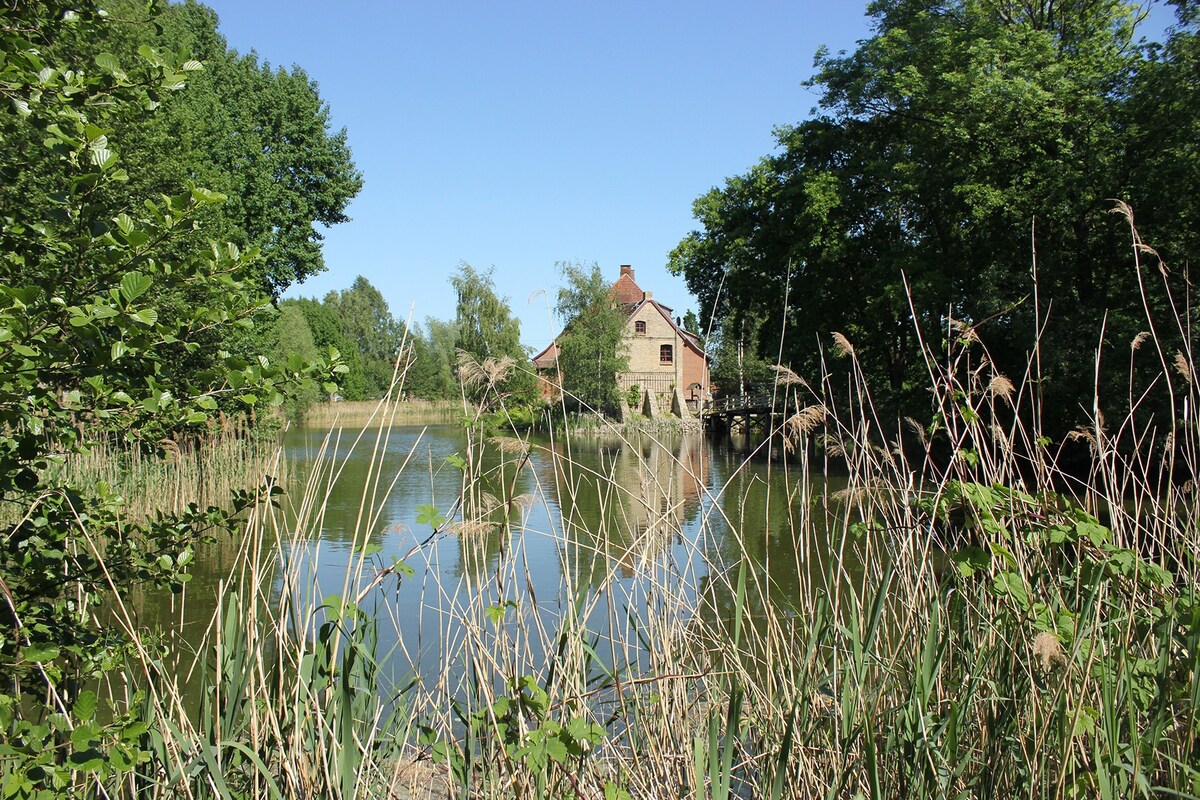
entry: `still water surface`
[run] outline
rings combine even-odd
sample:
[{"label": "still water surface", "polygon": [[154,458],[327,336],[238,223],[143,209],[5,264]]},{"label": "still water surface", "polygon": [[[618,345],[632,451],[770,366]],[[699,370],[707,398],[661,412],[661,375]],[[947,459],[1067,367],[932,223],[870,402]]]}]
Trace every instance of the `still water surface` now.
[{"label": "still water surface", "polygon": [[[672,586],[701,615],[730,607],[729,576],[744,561],[766,581],[768,601],[786,610],[798,598],[805,580],[821,581],[828,555],[823,520],[811,520],[814,494],[831,490],[824,480],[812,479],[760,442],[711,440],[700,435],[628,439],[534,437],[524,449],[491,440],[473,457],[461,427],[396,427],[386,432],[347,431],[330,440],[324,431],[298,429],[285,436],[288,488],[283,504],[289,525],[304,525],[299,508],[304,495],[324,501],[307,515],[319,538],[283,550],[282,557],[300,565],[301,585],[288,591],[314,598],[355,594],[380,571],[402,557],[415,572],[402,580],[389,579],[363,603],[390,623],[381,627],[379,647],[395,673],[437,674],[463,647],[460,621],[470,607],[499,606],[511,599],[531,600],[548,625],[578,598],[607,593],[628,610],[646,602],[647,586]],[[185,601],[169,598],[146,610],[148,619],[183,627],[185,638],[197,640],[210,625],[219,587],[248,544],[224,541],[198,557]],[[602,634],[613,624],[612,603],[592,605],[588,624]],[[362,574],[347,581],[347,570],[367,546],[371,552]],[[463,465],[471,458],[476,481],[464,481]],[[267,562],[275,559],[276,544],[263,542]],[[435,517],[447,517],[443,534],[434,534]],[[648,584],[642,579],[649,572],[659,576]]]}]

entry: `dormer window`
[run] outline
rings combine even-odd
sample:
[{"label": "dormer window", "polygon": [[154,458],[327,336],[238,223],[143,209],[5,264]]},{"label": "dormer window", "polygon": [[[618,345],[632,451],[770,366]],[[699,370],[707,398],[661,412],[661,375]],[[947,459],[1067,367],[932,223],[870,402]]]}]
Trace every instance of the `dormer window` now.
[{"label": "dormer window", "polygon": [[647,330],[646,321],[635,321],[634,328],[635,334],[642,335],[646,334]]}]

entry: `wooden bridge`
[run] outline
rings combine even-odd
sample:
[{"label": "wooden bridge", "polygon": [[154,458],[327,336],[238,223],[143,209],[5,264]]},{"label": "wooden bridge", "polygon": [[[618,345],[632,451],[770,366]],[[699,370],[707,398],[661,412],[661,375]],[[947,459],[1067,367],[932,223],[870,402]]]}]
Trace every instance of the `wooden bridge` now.
[{"label": "wooden bridge", "polygon": [[[784,397],[774,398],[771,393],[756,393],[737,396],[730,396],[716,399],[705,404],[699,411],[699,415],[707,429],[717,431],[747,430],[752,426],[765,426],[769,429],[773,427],[773,416],[782,416]],[[779,404],[780,408],[774,408],[773,401]]]}]

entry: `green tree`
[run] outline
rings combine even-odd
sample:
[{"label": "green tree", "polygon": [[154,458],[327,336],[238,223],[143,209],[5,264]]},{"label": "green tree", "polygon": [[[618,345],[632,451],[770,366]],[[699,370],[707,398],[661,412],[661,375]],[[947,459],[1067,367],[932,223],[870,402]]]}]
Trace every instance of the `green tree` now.
[{"label": "green tree", "polygon": [[621,401],[616,380],[617,374],[628,369],[628,357],[624,347],[624,337],[627,315],[614,296],[597,263],[586,266],[580,263],[560,262],[558,266],[564,281],[557,295],[556,312],[563,324],[563,331],[556,341],[558,346],[558,367],[566,396],[583,407],[604,411],[613,411]]},{"label": "green tree", "polygon": [[462,263],[450,280],[457,296],[455,327],[457,336],[455,347],[480,364],[487,358],[498,362],[505,358],[512,359],[513,365],[500,389],[511,395],[519,405],[531,405],[537,398],[537,380],[528,363],[529,354],[520,342],[520,321],[513,316],[507,299],[496,293],[491,271],[480,273],[468,264]]},{"label": "green tree", "polygon": [[[235,243],[242,249],[258,248],[261,254],[252,270],[264,293],[277,297],[288,286],[324,270],[321,228],[347,221],[346,206],[362,187],[362,177],[353,164],[345,130],[332,131],[329,109],[302,68],[277,69],[229,49],[212,10],[197,3],[167,4],[151,12],[141,0],[113,0],[105,9],[116,24],[93,28],[75,28],[71,34],[48,44],[50,53],[69,48],[73,56],[86,60],[101,58],[119,69],[140,59],[139,48],[150,48],[189,67],[187,92],[153,92],[148,99],[158,107],[152,116],[127,108],[108,116],[109,136],[122,142],[122,158],[130,179],[120,190],[99,191],[91,199],[117,214],[128,197],[178,193],[184,177],[227,196],[226,202],[203,212],[204,236]],[[39,153],[34,141],[5,192],[22,199],[61,192],[56,170],[48,163],[54,154]],[[191,247],[193,242],[179,241],[173,248]]]},{"label": "green tree", "polygon": [[415,396],[427,399],[445,399],[458,396],[459,390],[453,373],[456,362],[455,346],[458,335],[455,323],[427,317],[423,331],[415,326],[409,333],[414,348],[413,357],[405,387]]},{"label": "green tree", "polygon": [[719,392],[723,395],[735,396],[765,389],[775,377],[771,367],[774,362],[761,358],[760,333],[763,326],[762,321],[745,318],[731,318],[725,320],[717,335],[710,375]]},{"label": "green tree", "polygon": [[[320,355],[311,330],[303,313],[295,303],[281,304],[271,325],[272,351],[271,361],[286,368],[299,367],[305,363],[313,363],[319,360]],[[285,407],[290,419],[301,419],[307,409],[321,400],[321,388],[315,384],[310,384],[286,398]]]},{"label": "green tree", "polygon": [[376,399],[384,396],[390,391],[397,357],[403,337],[403,330],[393,317],[381,293],[362,276],[358,276],[349,289],[331,293],[325,298],[324,305],[336,315],[340,323],[342,342],[356,354],[360,374],[353,397],[348,391],[346,397],[353,400]]},{"label": "green tree", "polygon": [[[228,511],[195,508],[140,524],[125,519],[121,500],[106,485],[72,485],[54,468],[67,454],[84,452],[100,434],[150,446],[161,439],[202,430],[220,402],[244,411],[283,401],[281,390],[313,374],[305,363],[285,370],[261,360],[218,354],[207,371],[172,375],[173,351],[198,352],[201,332],[245,321],[262,306],[252,267],[256,253],[232,245],[187,247],[193,228],[222,195],[192,185],[183,193],[149,197],[127,196],[116,213],[104,199],[131,183],[110,128],[183,87],[195,65],[147,47],[125,65],[108,58],[88,58],[59,44],[65,39],[101,39],[112,18],[86,2],[11,4],[0,15],[0,125],[24,146],[0,148],[0,173],[17,176],[33,161],[54,172],[49,182],[63,191],[0,205],[0,495],[7,544],[0,552],[0,725],[6,792],[10,797],[74,796],[74,780],[102,781],[131,771],[139,761],[136,709],[116,706],[109,720],[97,720],[95,694],[84,687],[120,665],[130,645],[103,607],[145,585],[180,590],[199,541],[234,528]],[[164,309],[156,300],[196,291],[207,302]],[[235,511],[254,501],[251,493],[234,495]]]},{"label": "green tree", "polygon": [[[869,6],[875,33],[849,55],[819,54],[812,84],[823,92],[817,117],[777,131],[780,151],[695,202],[700,227],[672,251],[671,264],[718,322],[730,315],[763,319],[786,335],[783,358],[804,374],[820,369],[816,344],[836,330],[852,342],[884,408],[921,416],[928,400],[918,336],[943,337],[951,319],[978,325],[1001,371],[1020,376],[1040,323],[1044,323],[1041,356],[1048,421],[1060,435],[1078,422],[1076,411],[1092,387],[1092,351],[1105,319],[1108,341],[1124,346],[1145,326],[1138,286],[1130,271],[1128,229],[1109,213],[1114,197],[1130,198],[1144,220],[1164,205],[1147,176],[1134,181],[1133,169],[1153,150],[1149,138],[1130,138],[1130,110],[1140,74],[1158,86],[1185,85],[1183,70],[1151,79],[1144,51],[1135,46],[1136,4],[1116,0],[986,4],[967,0],[881,0]],[[1186,173],[1175,188],[1176,197],[1196,197],[1195,172]],[[1150,306],[1160,309],[1167,301],[1161,282],[1151,287]],[[1171,141],[1194,154],[1196,140],[1184,132]],[[1033,243],[1037,243],[1037,298],[1031,277]],[[1152,242],[1157,227],[1141,231]]]},{"label": "green tree", "polygon": [[281,306],[294,306],[303,315],[319,351],[328,352],[332,349],[338,353],[346,368],[346,372],[340,386],[340,395],[348,399],[363,399],[368,395],[359,350],[345,336],[341,319],[333,307],[315,298],[299,298],[282,301]]}]

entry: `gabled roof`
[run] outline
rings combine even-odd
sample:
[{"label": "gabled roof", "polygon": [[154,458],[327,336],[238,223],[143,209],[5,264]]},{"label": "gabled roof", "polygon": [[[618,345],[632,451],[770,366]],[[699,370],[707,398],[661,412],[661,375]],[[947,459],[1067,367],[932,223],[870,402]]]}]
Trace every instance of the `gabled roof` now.
[{"label": "gabled roof", "polygon": [[[635,282],[633,269],[628,265],[622,265],[620,276],[610,289],[616,299],[625,309],[628,321],[645,303],[653,306],[681,337],[686,345],[707,360],[708,356],[705,352],[698,335],[688,331],[676,322],[672,315],[673,309],[648,296]],[[557,362],[559,351],[556,340],[532,358],[537,369],[553,368]]]},{"label": "gabled roof", "polygon": [[678,324],[672,316],[673,309],[651,298],[643,298],[628,309],[629,318],[633,317],[642,306],[648,304],[655,308],[680,336],[684,343],[705,359],[709,358],[705,352],[698,335],[688,331]]},{"label": "gabled roof", "polygon": [[556,365],[559,352],[557,341],[554,341],[540,353],[536,355],[532,359],[537,369],[547,369],[552,368]]},{"label": "gabled roof", "polygon": [[643,290],[639,287],[634,279],[632,270],[628,270],[623,266],[621,275],[613,285],[611,290],[619,303],[628,306],[634,306],[642,301],[644,294]]}]

